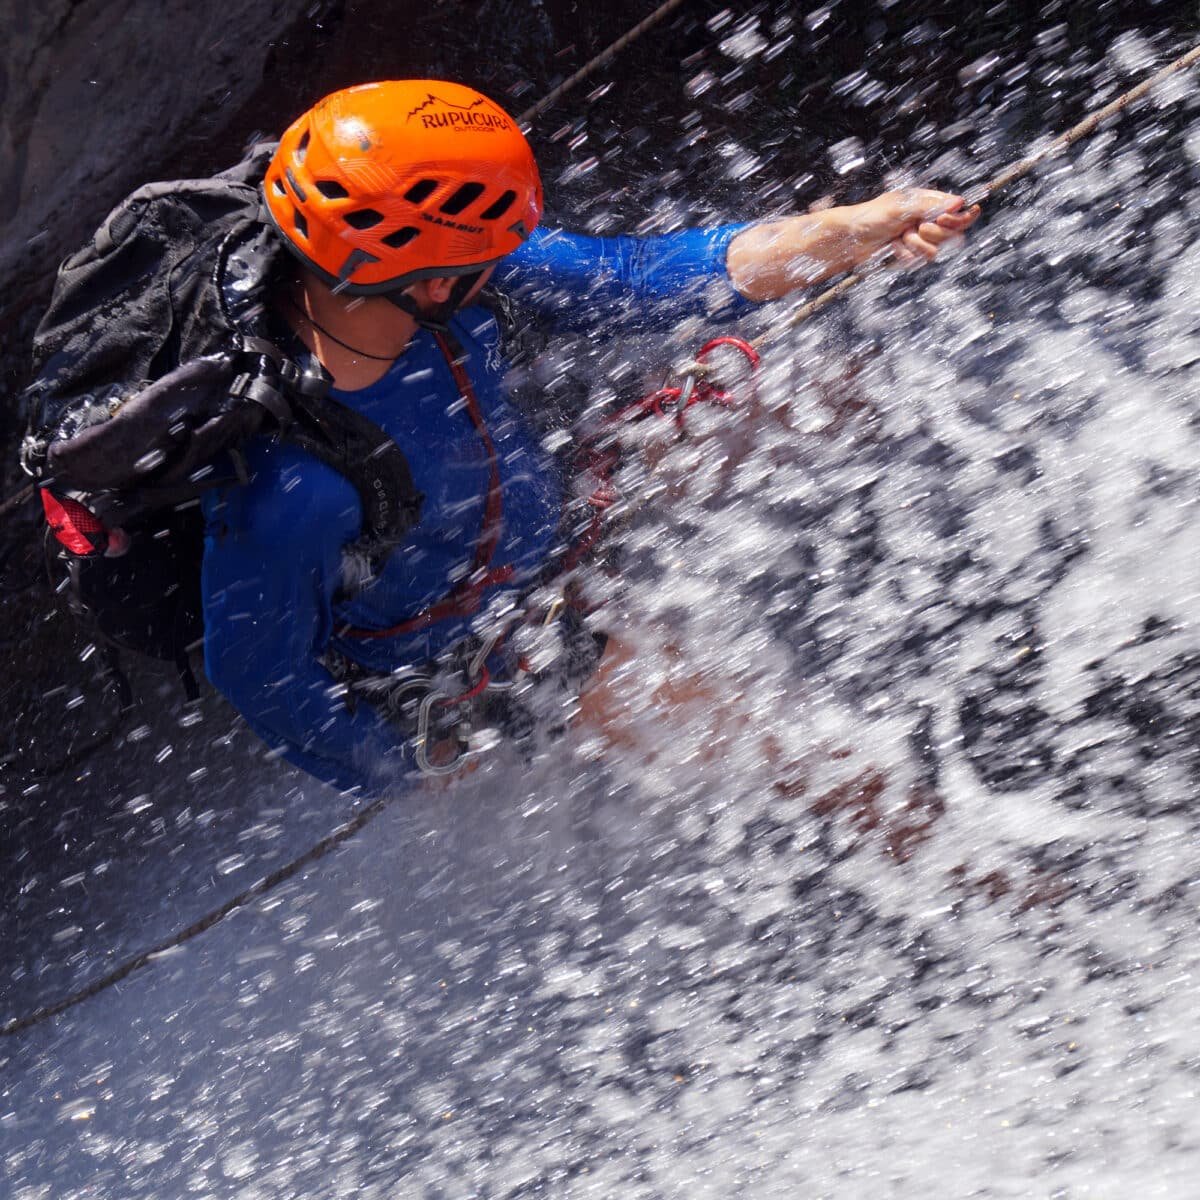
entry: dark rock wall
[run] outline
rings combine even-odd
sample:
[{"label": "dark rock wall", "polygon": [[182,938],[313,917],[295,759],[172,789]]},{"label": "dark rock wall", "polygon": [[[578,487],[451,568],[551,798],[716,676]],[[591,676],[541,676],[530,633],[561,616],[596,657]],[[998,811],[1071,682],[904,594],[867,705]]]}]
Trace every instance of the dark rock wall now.
[{"label": "dark rock wall", "polygon": [[274,41],[303,17],[313,0],[240,0],[235,4],[210,4],[187,0],[46,0],[38,4],[9,0],[0,47],[0,175],[6,202],[1,209],[0,278],[6,281],[0,312],[8,314],[42,283],[65,249],[86,236],[100,214],[183,149],[209,141],[260,84]]}]

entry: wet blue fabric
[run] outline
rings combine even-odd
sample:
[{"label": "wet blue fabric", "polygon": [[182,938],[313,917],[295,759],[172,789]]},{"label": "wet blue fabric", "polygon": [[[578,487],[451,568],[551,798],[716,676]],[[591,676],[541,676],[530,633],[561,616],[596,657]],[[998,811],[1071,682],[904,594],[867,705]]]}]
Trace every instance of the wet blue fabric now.
[{"label": "wet blue fabric", "polygon": [[754,306],[733,289],[724,267],[728,243],[746,225],[727,225],[709,229],[690,229],[656,237],[592,237],[539,226],[528,240],[498,266],[492,282],[558,331],[612,331],[616,328],[660,325],[692,312],[704,312],[729,318]]},{"label": "wet blue fabric", "polygon": [[[338,635],[343,626],[386,630],[444,597],[471,562],[482,525],[489,475],[488,455],[461,402],[450,370],[431,335],[421,331],[384,377],[368,388],[334,395],[377,423],[401,446],[423,499],[421,520],[362,591],[345,600],[343,548],[360,534],[361,509],[354,488],[338,473],[289,444],[261,438],[246,450],[252,482],[210,495],[205,501],[206,541],[203,575],[206,673],[265,742],[294,764],[340,788],[366,787],[412,770],[411,750],[370,704],[349,705],[321,659],[331,649],[375,672],[422,664],[463,638],[467,630],[462,618],[449,618],[418,634],[361,641]],[[497,271],[497,281],[520,296],[550,328],[604,328],[608,310],[628,301],[642,314],[663,307],[678,313],[682,294],[693,311],[710,288],[709,306],[732,303],[724,268],[725,248],[740,226],[646,238],[593,239],[554,231],[539,233]],[[452,326],[468,356],[466,365],[498,455],[503,495],[503,528],[492,565],[514,567],[511,589],[532,582],[558,538],[564,481],[527,424],[505,398],[498,328],[488,312],[473,307],[459,314]]]}]

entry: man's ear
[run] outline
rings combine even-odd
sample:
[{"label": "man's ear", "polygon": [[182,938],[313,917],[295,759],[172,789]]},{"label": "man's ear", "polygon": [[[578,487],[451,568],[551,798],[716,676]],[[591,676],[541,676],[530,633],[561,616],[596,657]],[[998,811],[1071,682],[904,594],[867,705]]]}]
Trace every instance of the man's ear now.
[{"label": "man's ear", "polygon": [[434,277],[419,281],[412,290],[421,298],[417,288],[422,288],[428,301],[436,306],[446,303],[450,298],[455,281],[454,277]]}]

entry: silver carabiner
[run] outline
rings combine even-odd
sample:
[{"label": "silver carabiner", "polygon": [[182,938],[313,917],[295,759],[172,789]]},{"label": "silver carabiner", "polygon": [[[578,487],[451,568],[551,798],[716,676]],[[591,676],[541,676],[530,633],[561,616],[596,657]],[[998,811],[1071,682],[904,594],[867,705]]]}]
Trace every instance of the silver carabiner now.
[{"label": "silver carabiner", "polygon": [[687,409],[696,390],[697,382],[694,372],[690,372],[685,376],[681,386],[679,398],[676,402],[677,410],[680,414]]},{"label": "silver carabiner", "polygon": [[429,675],[421,674],[413,674],[398,680],[391,681],[384,692],[384,705],[389,714],[401,720],[404,716],[405,701],[412,693],[427,693],[433,683]]},{"label": "silver carabiner", "polygon": [[446,703],[450,698],[432,689],[424,698],[419,709],[417,731],[414,741],[414,757],[417,767],[423,774],[435,777],[449,775],[458,771],[471,754],[470,748],[461,750],[450,762],[442,764],[433,764],[428,757],[430,716],[433,705],[438,702]]},{"label": "silver carabiner", "polygon": [[[463,698],[454,699],[443,692],[431,688],[422,699],[418,713],[416,734],[413,740],[415,763],[423,774],[434,776],[450,775],[460,770],[466,761],[483,753],[483,749],[472,750],[468,745],[461,749],[450,762],[435,765],[429,758],[429,737],[432,711],[435,704],[456,704]],[[510,681],[498,682],[492,679],[486,668],[486,661],[506,631],[502,629],[481,640],[477,651],[468,663],[466,669],[467,695],[507,691],[517,686],[525,673],[519,670]]]},{"label": "silver carabiner", "polygon": [[475,686],[481,677],[484,665],[502,634],[498,631],[487,638],[481,641],[479,649],[467,666],[467,682],[469,687]]},{"label": "silver carabiner", "polygon": [[[481,642],[480,648],[467,667],[468,683],[473,688],[482,677],[486,661],[497,644],[508,630],[502,628]],[[525,672],[518,670],[506,681],[497,681],[490,676],[485,691],[502,692],[510,690],[518,684]]]}]

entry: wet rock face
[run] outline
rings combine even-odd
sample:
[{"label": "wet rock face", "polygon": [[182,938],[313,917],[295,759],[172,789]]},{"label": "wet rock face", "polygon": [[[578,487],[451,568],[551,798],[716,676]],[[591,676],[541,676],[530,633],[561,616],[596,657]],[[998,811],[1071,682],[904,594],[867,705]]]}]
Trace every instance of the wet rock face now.
[{"label": "wet rock face", "polygon": [[67,247],[83,239],[106,210],[176,152],[182,142],[211,136],[258,85],[273,43],[313,5],[307,0],[246,0],[233,6],[197,4],[190,0],[50,0],[40,5],[10,5],[0,49],[0,170],[6,201],[0,214],[0,277],[8,281],[3,307],[14,305],[25,285],[36,284]]}]

